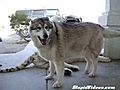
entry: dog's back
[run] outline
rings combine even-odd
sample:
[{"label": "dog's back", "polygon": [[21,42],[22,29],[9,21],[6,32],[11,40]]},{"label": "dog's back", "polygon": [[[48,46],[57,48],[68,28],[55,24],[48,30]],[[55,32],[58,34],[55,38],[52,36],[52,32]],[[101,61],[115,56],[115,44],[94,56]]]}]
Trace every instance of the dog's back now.
[{"label": "dog's back", "polygon": [[99,54],[101,50],[103,39],[102,32],[103,28],[100,25],[96,24],[83,22],[83,23],[78,24],[74,25],[69,24],[65,23],[59,23],[58,25],[56,24],[58,28],[59,29],[63,29],[61,30],[63,31],[59,30],[58,30],[58,34],[59,32],[60,31],[62,33],[63,33],[64,48],[65,56],[66,58],[70,58],[79,57],[81,54],[81,56],[85,56],[85,55],[88,50],[93,53],[96,58]]}]

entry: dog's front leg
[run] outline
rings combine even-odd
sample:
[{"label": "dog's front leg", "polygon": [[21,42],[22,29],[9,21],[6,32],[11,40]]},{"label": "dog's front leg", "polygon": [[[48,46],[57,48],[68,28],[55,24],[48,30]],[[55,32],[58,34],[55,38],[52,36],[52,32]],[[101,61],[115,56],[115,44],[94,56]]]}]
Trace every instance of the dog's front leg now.
[{"label": "dog's front leg", "polygon": [[[57,74],[57,80],[53,85],[54,88],[58,88],[62,86],[63,79],[64,73],[64,62],[63,58],[57,58],[54,63],[55,63],[55,67]],[[58,59],[59,59],[59,60],[58,61]]]},{"label": "dog's front leg", "polygon": [[48,80],[53,79],[55,68],[54,63],[51,61],[49,61],[49,65],[50,65],[49,69],[50,73],[44,78]]}]

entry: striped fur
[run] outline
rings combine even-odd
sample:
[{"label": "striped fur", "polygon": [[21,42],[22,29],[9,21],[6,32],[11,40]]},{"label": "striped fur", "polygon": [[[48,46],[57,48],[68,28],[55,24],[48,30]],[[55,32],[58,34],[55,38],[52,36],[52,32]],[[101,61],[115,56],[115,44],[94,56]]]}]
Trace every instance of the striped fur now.
[{"label": "striped fur", "polygon": [[24,69],[29,65],[34,62],[35,59],[37,59],[36,56],[38,56],[38,53],[34,53],[33,55],[29,57],[21,64],[17,66],[9,68],[6,68],[0,69],[1,74],[2,73],[11,72],[18,71]]},{"label": "striped fur", "polygon": [[[49,66],[49,62],[47,61],[43,58],[41,58],[38,52],[35,52],[34,54],[29,57],[21,64],[17,66],[8,68],[2,68],[0,69],[0,73],[14,72],[17,71],[22,70],[26,68],[28,67],[26,66],[30,66],[28,65],[33,64],[35,67],[43,69],[47,69]],[[73,73],[71,71],[66,68],[69,68],[73,71],[77,71],[80,69],[75,65],[67,64],[72,62],[67,61],[69,62],[67,63],[64,63],[65,67],[65,72],[66,70],[65,74],[66,72],[69,73]],[[72,63],[77,61],[75,59]]]}]

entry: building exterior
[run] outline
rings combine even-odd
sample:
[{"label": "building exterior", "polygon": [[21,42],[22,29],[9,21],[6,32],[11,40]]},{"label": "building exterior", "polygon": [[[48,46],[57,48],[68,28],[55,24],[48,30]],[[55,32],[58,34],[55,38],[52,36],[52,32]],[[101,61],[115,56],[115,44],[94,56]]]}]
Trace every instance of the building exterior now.
[{"label": "building exterior", "polygon": [[[106,28],[108,28],[108,30],[115,30],[120,31],[120,0],[106,0],[106,7],[105,11],[102,15],[102,16],[99,17],[99,23]],[[120,59],[120,37],[116,37],[118,38],[106,39],[105,38],[104,49],[104,55],[110,57],[112,59]]]},{"label": "building exterior", "polygon": [[29,18],[43,17],[51,17],[55,15],[60,15],[60,13],[59,9],[32,9],[28,10],[17,10],[16,12],[17,14],[22,13],[26,14],[28,17]]}]

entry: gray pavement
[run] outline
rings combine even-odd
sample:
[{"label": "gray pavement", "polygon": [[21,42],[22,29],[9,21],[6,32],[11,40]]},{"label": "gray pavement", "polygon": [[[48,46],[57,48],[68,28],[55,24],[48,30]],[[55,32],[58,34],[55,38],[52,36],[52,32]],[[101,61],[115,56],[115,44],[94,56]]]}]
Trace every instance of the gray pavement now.
[{"label": "gray pavement", "polygon": [[1,73],[0,76],[0,90],[46,90],[46,82],[44,78],[45,74],[46,76],[45,70],[35,69],[37,68],[33,68],[25,70],[9,73]]},{"label": "gray pavement", "polygon": [[114,86],[117,88],[114,90],[120,90],[120,60],[116,61],[115,61],[108,63],[100,63],[98,64],[97,77],[95,78],[89,78],[86,74],[85,76],[84,71],[85,63],[83,62],[79,63],[80,71],[76,72],[73,73],[71,77],[69,77],[65,76],[64,78],[63,87],[58,89],[54,89],[52,86],[56,79],[56,75],[55,74],[55,79],[50,81],[47,81],[43,78],[46,76],[47,72],[47,71],[43,69],[34,68],[30,68],[28,69],[15,72],[7,73],[0,73],[0,90],[72,90],[72,86],[75,85],[81,86],[88,85],[106,86]]}]

